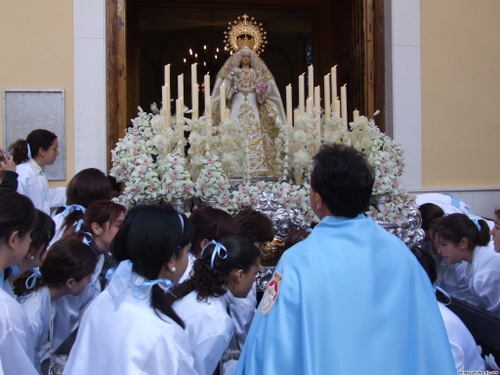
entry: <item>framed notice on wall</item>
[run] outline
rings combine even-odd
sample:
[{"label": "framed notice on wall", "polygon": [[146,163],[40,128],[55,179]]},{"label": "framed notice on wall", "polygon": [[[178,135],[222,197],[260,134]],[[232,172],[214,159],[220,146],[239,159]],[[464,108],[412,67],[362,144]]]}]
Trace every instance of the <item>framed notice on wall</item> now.
[{"label": "framed notice on wall", "polygon": [[47,166],[45,170],[48,180],[66,180],[66,150],[65,127],[65,94],[64,90],[54,89],[3,89],[4,139],[4,151],[7,151],[8,146],[18,139],[26,139],[26,137],[32,130],[39,129],[46,129],[56,134],[58,138],[59,151],[59,155],[53,165]]}]

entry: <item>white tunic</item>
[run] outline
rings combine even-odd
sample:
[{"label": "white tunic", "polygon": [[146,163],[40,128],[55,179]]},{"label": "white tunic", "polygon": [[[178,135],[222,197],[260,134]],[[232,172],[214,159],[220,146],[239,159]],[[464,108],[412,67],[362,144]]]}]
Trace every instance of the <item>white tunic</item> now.
[{"label": "white tunic", "polygon": [[448,214],[455,213],[461,213],[470,215],[473,213],[471,208],[464,202],[460,200],[460,199],[449,194],[439,193],[426,193],[422,194],[416,194],[416,203],[418,207],[426,203],[432,203],[442,208],[444,212]]},{"label": "white tunic", "polygon": [[16,167],[16,171],[18,174],[18,186],[17,191],[22,194],[29,197],[37,209],[39,209],[49,215],[51,214],[51,208],[60,207],[66,204],[66,188],[58,187],[54,189],[49,188],[48,182],[43,169],[33,159],[29,159],[27,162],[20,164]]},{"label": "white tunic", "polygon": [[458,278],[464,277],[468,283],[472,296],[467,302],[487,311],[500,318],[500,253],[495,253],[492,242],[488,246],[484,247],[478,246],[474,249],[472,263],[467,263],[463,269],[456,269]]},{"label": "white tunic", "polygon": [[465,371],[484,370],[485,368],[484,360],[481,358],[480,351],[472,335],[460,319],[450,310],[445,306],[438,302],[438,304],[445,326],[452,351],[457,371]]},{"label": "white tunic", "polygon": [[79,296],[75,296],[68,294],[63,296],[55,301],[55,308],[57,312],[54,318],[53,349],[56,350],[78,326],[86,309],[87,309],[91,301],[97,297],[101,291],[101,288],[99,278],[104,262],[104,255],[99,256],[95,271],[92,276],[92,281],[88,283],[85,289]]},{"label": "white tunic", "polygon": [[48,342],[49,338],[50,324],[52,317],[52,305],[49,288],[46,286],[39,289],[26,298],[21,300],[21,305],[27,317],[29,329],[29,335],[32,346],[35,348],[35,366],[40,372],[40,358],[45,354],[40,352],[43,347],[48,348],[49,346]]},{"label": "white tunic", "polygon": [[196,259],[195,255],[194,255],[190,252],[188,252],[188,264],[186,269],[184,273],[179,281],[179,284],[183,282],[191,277],[192,267],[193,269],[193,264]]},{"label": "white tunic", "polygon": [[38,373],[33,364],[34,358],[34,349],[29,340],[29,331],[27,318],[22,308],[16,300],[0,288],[0,347],[1,369],[5,375],[36,375]]},{"label": "white tunic", "polygon": [[226,302],[223,297],[214,298],[209,297],[207,302],[197,302],[197,293],[193,291],[182,299],[175,302],[173,306],[175,311],[183,320],[186,326],[186,331],[188,335],[193,354],[195,370],[201,375],[212,375],[228,346],[234,331],[234,324],[232,319],[228,315]]},{"label": "white tunic", "polygon": [[128,280],[118,299],[112,294],[120,274],[122,264],[120,264],[107,289],[94,300],[85,313],[81,323],[76,340],[68,359],[64,374],[69,375],[157,375],[162,374],[177,375],[187,375],[196,374],[193,368],[193,361],[189,344],[186,333],[180,326],[167,316],[153,310],[150,305],[150,298],[138,299],[133,296],[134,282],[137,278],[137,274],[129,274]]}]

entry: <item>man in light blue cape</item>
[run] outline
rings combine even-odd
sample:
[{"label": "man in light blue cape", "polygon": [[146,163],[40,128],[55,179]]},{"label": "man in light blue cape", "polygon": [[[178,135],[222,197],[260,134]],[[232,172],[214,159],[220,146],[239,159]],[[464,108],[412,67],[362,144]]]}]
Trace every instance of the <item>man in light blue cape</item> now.
[{"label": "man in light blue cape", "polygon": [[374,182],[373,173],[364,156],[353,148],[341,145],[323,146],[314,158],[315,166],[311,176],[311,205],[321,221],[306,239],[285,252],[276,267],[274,275],[267,288],[252,324],[235,374],[268,375],[328,375],[345,374],[438,375],[457,374],[446,332],[429,279],[413,255],[400,239],[389,233],[362,214],[367,207]]}]

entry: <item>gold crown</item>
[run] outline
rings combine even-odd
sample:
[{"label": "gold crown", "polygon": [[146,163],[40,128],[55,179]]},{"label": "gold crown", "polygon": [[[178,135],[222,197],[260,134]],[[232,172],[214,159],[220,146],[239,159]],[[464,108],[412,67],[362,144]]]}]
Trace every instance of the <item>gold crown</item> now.
[{"label": "gold crown", "polygon": [[231,51],[235,52],[244,48],[249,48],[254,50],[258,55],[264,51],[265,44],[267,44],[266,36],[266,32],[263,31],[262,24],[258,24],[252,16],[251,21],[247,21],[248,16],[245,14],[233,23],[229,22],[228,31],[224,31],[225,37],[224,43]]}]

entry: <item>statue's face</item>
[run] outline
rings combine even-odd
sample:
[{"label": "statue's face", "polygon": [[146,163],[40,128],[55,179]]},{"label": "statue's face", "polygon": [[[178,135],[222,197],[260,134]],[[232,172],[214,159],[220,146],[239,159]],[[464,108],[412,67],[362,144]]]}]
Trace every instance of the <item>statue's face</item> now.
[{"label": "statue's face", "polygon": [[242,65],[247,66],[249,66],[251,61],[251,58],[250,53],[244,52],[241,57],[241,61]]}]

